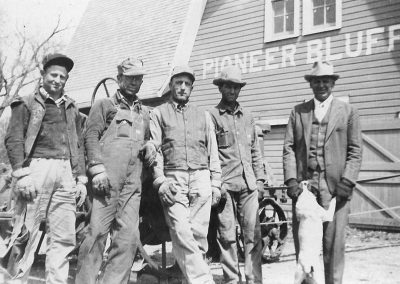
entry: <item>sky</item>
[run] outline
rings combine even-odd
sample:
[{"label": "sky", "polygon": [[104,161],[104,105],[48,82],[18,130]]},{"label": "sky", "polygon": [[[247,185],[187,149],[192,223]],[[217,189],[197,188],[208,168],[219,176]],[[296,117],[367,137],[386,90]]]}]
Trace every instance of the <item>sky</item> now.
[{"label": "sky", "polygon": [[[17,31],[24,33],[30,42],[38,43],[42,42],[49,36],[56,26],[59,19],[60,21],[60,28],[68,27],[69,28],[53,37],[52,41],[61,44],[65,49],[70,41],[90,0],[0,0],[0,53],[6,62],[4,69],[7,77],[10,73],[14,61],[18,59],[17,54],[19,43],[16,39],[15,35]],[[30,85],[20,90],[19,94],[23,95],[30,92],[32,86]],[[0,104],[2,99],[0,95]],[[56,50],[61,52],[64,50]]]},{"label": "sky", "polygon": [[76,28],[89,1],[90,0],[0,0],[0,8],[2,29],[2,33],[11,33],[16,30],[16,26],[20,30],[24,30],[26,34],[39,39],[44,37],[49,34],[56,24],[59,16],[60,16],[61,26],[66,26],[71,27],[61,35],[61,40],[66,44],[69,42]]}]

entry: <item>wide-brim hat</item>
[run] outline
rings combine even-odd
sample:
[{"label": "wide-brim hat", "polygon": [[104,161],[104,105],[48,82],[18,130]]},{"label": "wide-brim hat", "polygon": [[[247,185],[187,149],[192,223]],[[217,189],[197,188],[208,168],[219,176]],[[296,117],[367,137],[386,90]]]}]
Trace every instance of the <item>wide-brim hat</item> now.
[{"label": "wide-brim hat", "polygon": [[195,80],[195,74],[193,70],[190,66],[186,65],[178,65],[174,67],[171,73],[170,81],[171,80],[175,77],[182,74],[187,74],[192,80],[192,84]]},{"label": "wide-brim hat", "polygon": [[62,66],[66,68],[67,72],[70,72],[72,69],[74,65],[74,63],[72,59],[63,54],[57,53],[53,53],[45,56],[44,57],[42,61],[43,69],[44,70],[45,70],[50,66],[55,65]]},{"label": "wide-brim hat", "polygon": [[146,74],[146,70],[144,69],[143,62],[141,59],[137,58],[128,58],[124,60],[117,66],[118,74],[118,75],[133,76],[145,75]]},{"label": "wide-brim hat", "polygon": [[220,76],[214,79],[213,82],[214,85],[220,86],[227,82],[229,82],[240,85],[242,87],[248,84],[244,81],[242,81],[242,75],[241,70],[239,67],[235,66],[228,66],[221,70]]},{"label": "wide-brim hat", "polygon": [[335,81],[340,77],[339,75],[334,73],[334,68],[333,66],[330,62],[326,61],[315,61],[313,65],[310,73],[305,75],[304,78],[309,82],[314,77],[327,77],[325,76],[332,77]]}]

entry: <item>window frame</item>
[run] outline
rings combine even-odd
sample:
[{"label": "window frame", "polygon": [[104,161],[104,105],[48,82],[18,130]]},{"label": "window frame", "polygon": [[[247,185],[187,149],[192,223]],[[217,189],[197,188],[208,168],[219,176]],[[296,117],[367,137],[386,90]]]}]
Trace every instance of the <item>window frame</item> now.
[{"label": "window frame", "polygon": [[307,35],[334,30],[342,28],[342,0],[335,0],[335,8],[336,21],[335,25],[330,25],[326,24],[318,26],[313,26],[313,0],[303,0],[302,17],[302,35]]},{"label": "window frame", "polygon": [[294,28],[293,33],[289,34],[285,32],[277,34],[275,34],[273,30],[274,26],[274,15],[272,5],[273,2],[280,1],[286,1],[284,0],[265,0],[264,31],[264,42],[271,42],[280,40],[285,39],[297,37],[300,35],[300,0],[293,0],[294,9],[293,22]]}]

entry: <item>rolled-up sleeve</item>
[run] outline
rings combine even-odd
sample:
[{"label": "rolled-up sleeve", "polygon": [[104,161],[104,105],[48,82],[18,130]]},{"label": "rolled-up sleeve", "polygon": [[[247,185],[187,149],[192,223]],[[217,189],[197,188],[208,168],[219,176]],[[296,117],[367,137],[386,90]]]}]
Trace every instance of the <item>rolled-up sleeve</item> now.
[{"label": "rolled-up sleeve", "polygon": [[212,186],[220,188],[221,186],[221,168],[218,151],[218,147],[216,139],[215,128],[214,124],[209,113],[205,111],[206,119],[206,132],[207,146],[209,158],[209,165],[211,182]]}]

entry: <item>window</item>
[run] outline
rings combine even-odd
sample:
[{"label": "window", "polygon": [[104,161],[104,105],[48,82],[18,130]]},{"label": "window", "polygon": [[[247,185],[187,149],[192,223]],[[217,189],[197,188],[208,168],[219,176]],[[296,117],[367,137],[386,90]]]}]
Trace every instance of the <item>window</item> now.
[{"label": "window", "polygon": [[265,42],[274,41],[287,38],[295,37],[299,35],[299,0],[266,0],[265,5],[265,27],[264,40]]},{"label": "window", "polygon": [[[305,35],[322,32],[341,28],[342,24],[342,0],[265,0],[265,19],[264,42],[269,42],[283,39],[296,37],[300,35],[300,31],[302,35]],[[300,8],[302,11],[302,22],[300,24]],[[300,29],[300,25],[303,27]]]},{"label": "window", "polygon": [[342,0],[303,0],[303,25],[302,34],[304,35],[326,31],[337,29],[341,28],[342,22],[341,23]]}]

